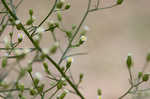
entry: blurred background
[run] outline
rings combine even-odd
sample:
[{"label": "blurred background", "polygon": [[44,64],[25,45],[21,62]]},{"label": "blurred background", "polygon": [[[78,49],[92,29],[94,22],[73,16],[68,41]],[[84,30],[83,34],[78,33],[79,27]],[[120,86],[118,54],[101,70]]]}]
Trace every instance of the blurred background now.
[{"label": "blurred background", "polygon": [[[81,56],[74,56],[75,60],[71,69],[75,78],[78,79],[79,73],[84,73],[84,79],[81,85],[81,92],[85,95],[86,99],[97,99],[97,88],[102,88],[102,99],[116,99],[124,93],[130,86],[128,82],[129,77],[125,62],[126,62],[126,57],[128,53],[132,53],[134,60],[134,67],[133,72],[135,76],[137,74],[134,72],[140,71],[143,66],[144,65],[147,53],[150,49],[150,19],[150,5],[149,7],[150,1],[148,0],[124,0],[124,3],[122,5],[109,9],[101,10],[89,14],[83,26],[85,25],[89,26],[90,30],[87,34],[88,40],[84,45],[72,51],[74,52],[85,52],[89,54]],[[17,10],[19,18],[23,21],[27,20],[29,16],[28,11],[31,7],[34,11],[34,15],[37,19],[35,24],[40,22],[47,14],[49,10],[52,6],[55,0],[24,0],[22,4],[18,10]],[[71,9],[63,13],[63,23],[66,28],[71,28],[71,24],[79,24],[86,10],[87,6],[88,0],[68,0],[71,4]],[[52,38],[48,36],[47,37],[48,33],[45,33],[41,45],[43,47],[49,46],[48,42],[52,41]],[[100,2],[100,6],[103,7],[111,5],[115,3],[115,0],[104,0]],[[64,35],[58,31],[57,36],[62,42],[64,44],[65,40]],[[78,97],[73,96],[73,97],[67,95],[68,99],[78,99]],[[23,46],[31,46],[28,39]],[[96,0],[92,0],[92,7],[94,7],[96,3]],[[53,58],[57,60],[61,56],[57,55]],[[48,20],[54,19],[52,15]],[[129,99],[128,96],[123,99]],[[62,45],[65,49],[66,45]]]}]

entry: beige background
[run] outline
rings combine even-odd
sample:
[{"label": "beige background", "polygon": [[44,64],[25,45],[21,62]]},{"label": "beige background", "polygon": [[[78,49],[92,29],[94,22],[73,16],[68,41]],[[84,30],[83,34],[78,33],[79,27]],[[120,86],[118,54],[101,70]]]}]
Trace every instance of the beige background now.
[{"label": "beige background", "polygon": [[[125,0],[124,4],[120,6],[110,9],[103,10],[92,13],[90,13],[85,23],[85,25],[89,26],[91,30],[87,34],[88,40],[86,44],[72,52],[88,52],[88,55],[82,56],[76,56],[73,65],[71,68],[76,80],[80,72],[84,73],[85,77],[81,86],[81,90],[86,97],[86,99],[96,99],[97,96],[96,93],[97,88],[101,88],[103,92],[103,99],[117,99],[123,92],[127,90],[129,86],[128,81],[129,75],[128,77],[128,72],[125,65],[125,60],[128,53],[133,53],[134,61],[134,71],[140,71],[140,69],[143,65],[145,61],[145,57],[150,47],[150,39],[149,41],[150,33],[150,23],[149,19],[150,15],[150,5],[149,7],[150,1],[148,0]],[[37,19],[36,23],[39,23],[47,14],[49,10],[52,6],[54,0],[39,0],[24,0],[23,4],[18,10],[18,14],[21,20],[24,21],[28,18],[28,9],[33,8],[35,12],[34,14]],[[80,21],[84,13],[87,6],[87,0],[69,0],[72,6],[70,10],[63,13],[63,22],[66,28],[70,28],[72,24],[79,24]],[[48,38],[48,33],[43,37],[42,44],[43,47],[50,46],[48,42],[50,42],[52,38]],[[116,1],[112,0],[103,0],[103,3],[99,4],[102,6],[106,6],[110,5]],[[64,35],[58,31],[57,35],[60,40],[64,43]],[[92,8],[97,1],[96,0],[92,0]],[[68,99],[77,99],[79,98],[74,96],[70,98],[68,95]],[[61,56],[57,55],[56,54],[55,59]],[[27,42],[27,46],[32,45]],[[54,18],[52,16],[49,20]],[[123,98],[128,99],[128,97]],[[62,47],[65,48],[65,46]],[[24,46],[26,45],[21,45]]]}]

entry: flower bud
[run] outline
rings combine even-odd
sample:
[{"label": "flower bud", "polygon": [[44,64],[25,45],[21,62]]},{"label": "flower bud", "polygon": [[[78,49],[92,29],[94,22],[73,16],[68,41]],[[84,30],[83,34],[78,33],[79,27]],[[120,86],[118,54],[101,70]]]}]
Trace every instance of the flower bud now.
[{"label": "flower bud", "polygon": [[36,33],[42,34],[41,33],[45,32],[45,29],[41,27],[39,27],[36,29]]},{"label": "flower bud", "polygon": [[59,98],[57,99],[64,99],[67,94],[65,91],[59,96]]},{"label": "flower bud", "polygon": [[22,42],[23,39],[25,35],[22,33],[18,33],[18,42]]},{"label": "flower bud", "polygon": [[66,34],[68,38],[71,38],[72,36],[72,31],[66,31]]},{"label": "flower bud", "polygon": [[30,74],[32,71],[32,63],[28,63],[28,67],[27,70]]},{"label": "flower bud", "polygon": [[126,63],[128,68],[129,70],[133,64],[132,59],[132,54],[130,52],[127,57]]},{"label": "flower bud", "polygon": [[5,55],[3,58],[2,56],[2,68],[5,68],[7,64],[8,59],[7,58]]},{"label": "flower bud", "polygon": [[35,90],[32,88],[30,88],[30,95],[34,96],[35,95],[37,94],[36,90]]},{"label": "flower bud", "polygon": [[67,10],[71,7],[69,3],[67,5],[66,3],[65,10]]},{"label": "flower bud", "polygon": [[68,57],[67,60],[66,66],[66,70],[69,69],[71,65],[74,60],[72,57]]},{"label": "flower bud", "polygon": [[87,37],[83,36],[80,37],[79,45],[83,44],[86,40],[87,42]]},{"label": "flower bud", "polygon": [[58,9],[61,9],[63,6],[65,2],[65,0],[59,0],[59,1],[56,6]]},{"label": "flower bud", "polygon": [[98,89],[97,91],[98,99],[101,99],[101,95],[102,95],[101,89]]},{"label": "flower bud", "polygon": [[51,49],[50,48],[50,53],[53,54],[57,51],[57,49],[59,46],[59,42],[55,42]]},{"label": "flower bud", "polygon": [[61,89],[63,86],[63,82],[64,81],[60,80],[57,85],[57,89]]},{"label": "flower bud", "polygon": [[123,3],[124,0],[117,0],[117,4],[119,5]]},{"label": "flower bud", "polygon": [[34,21],[32,19],[28,19],[30,20],[27,20],[26,25],[32,25]]},{"label": "flower bud", "polygon": [[5,48],[10,48],[11,47],[10,42],[7,36],[5,36],[3,40],[4,42]]},{"label": "flower bud", "polygon": [[33,14],[33,9],[29,9],[29,15],[32,16]]},{"label": "flower bud", "polygon": [[79,76],[79,83],[81,83],[84,76],[85,75],[81,73]]},{"label": "flower bud", "polygon": [[144,74],[142,80],[146,82],[147,81],[149,80],[149,74]]},{"label": "flower bud", "polygon": [[44,86],[46,85],[42,84],[38,86],[38,90],[40,93],[43,92]]},{"label": "flower bud", "polygon": [[146,59],[148,63],[150,60],[150,51],[147,55]]},{"label": "flower bud", "polygon": [[15,21],[16,27],[18,30],[21,30],[21,24],[20,20],[17,20]]},{"label": "flower bud", "polygon": [[143,75],[143,73],[141,72],[138,73],[138,78],[140,79]]},{"label": "flower bud", "polygon": [[74,24],[72,26],[72,30],[75,30],[77,26]]},{"label": "flower bud", "polygon": [[58,10],[57,15],[57,17],[58,21],[62,21],[62,16],[60,12]]},{"label": "flower bud", "polygon": [[39,80],[42,80],[43,77],[41,73],[40,72],[36,72],[35,74],[35,78]]},{"label": "flower bud", "polygon": [[19,85],[18,86],[20,91],[23,92],[24,90],[24,84],[22,83]]},{"label": "flower bud", "polygon": [[49,70],[48,69],[48,64],[45,62],[43,62],[43,66],[46,73],[50,74]]}]

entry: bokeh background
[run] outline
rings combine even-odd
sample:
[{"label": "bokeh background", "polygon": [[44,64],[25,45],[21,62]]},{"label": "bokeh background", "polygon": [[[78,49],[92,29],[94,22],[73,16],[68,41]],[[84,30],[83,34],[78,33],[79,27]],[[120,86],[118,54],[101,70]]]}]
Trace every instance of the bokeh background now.
[{"label": "bokeh background", "polygon": [[[84,24],[89,26],[90,30],[87,34],[88,40],[84,45],[77,49],[73,50],[73,52],[87,52],[87,55],[79,56],[75,56],[75,61],[71,69],[72,73],[73,71],[73,76],[77,79],[80,72],[84,74],[84,79],[81,85],[81,89],[82,93],[86,96],[86,99],[97,99],[97,88],[101,88],[103,95],[103,99],[117,99],[121,95],[127,90],[129,86],[128,79],[129,78],[128,71],[126,67],[125,60],[128,53],[132,53],[134,60],[134,68],[133,72],[136,76],[135,72],[140,71],[145,62],[145,58],[150,48],[150,17],[150,5],[149,7],[150,1],[148,0],[124,0],[123,4],[114,8],[102,10],[95,12],[89,14]],[[28,18],[28,11],[31,7],[34,11],[34,15],[37,19],[36,24],[37,24],[45,17],[52,6],[55,0],[24,0],[22,4],[17,11],[18,15],[22,21],[26,21]],[[68,0],[71,4],[71,9],[63,13],[63,23],[66,28],[70,28],[72,24],[79,24],[84,14],[87,7],[88,0]],[[43,47],[49,46],[49,42],[51,42],[52,38],[46,35],[50,34],[45,33],[41,45]],[[108,6],[114,4],[115,0],[104,0],[100,2],[100,6],[103,7]],[[58,31],[57,36],[62,42],[64,44],[65,42],[64,34],[63,34]],[[28,40],[21,46],[31,46]],[[92,0],[92,8],[96,4],[96,0]],[[68,96],[68,99],[77,99],[79,98],[74,96],[72,97]],[[57,60],[60,57],[59,54],[53,58]],[[66,44],[61,46],[65,49]],[[53,15],[49,20],[54,19]],[[129,99],[128,96],[123,99]],[[38,72],[38,68],[37,69]]]}]

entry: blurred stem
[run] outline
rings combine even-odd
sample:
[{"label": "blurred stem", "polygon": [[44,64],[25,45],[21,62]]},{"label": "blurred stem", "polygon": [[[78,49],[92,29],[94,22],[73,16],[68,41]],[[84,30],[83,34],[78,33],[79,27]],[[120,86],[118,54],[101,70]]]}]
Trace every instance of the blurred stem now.
[{"label": "blurred stem", "polygon": [[58,88],[50,97],[49,99],[52,99],[56,94],[59,90]]},{"label": "blurred stem", "polygon": [[131,86],[123,95],[118,98],[118,99],[122,99],[127,95],[129,94],[132,89],[138,86],[144,82],[142,81],[134,85],[131,85]]},{"label": "blurred stem", "polygon": [[113,4],[113,5],[101,8],[97,8],[97,7],[93,9],[90,9],[89,12],[94,12],[95,11],[102,10],[115,7],[119,5],[117,4]]},{"label": "blurred stem", "polygon": [[[10,92],[17,91],[21,91],[18,89],[8,89],[6,90],[0,90],[0,93]],[[23,90],[29,90],[31,88],[26,88]]]}]

